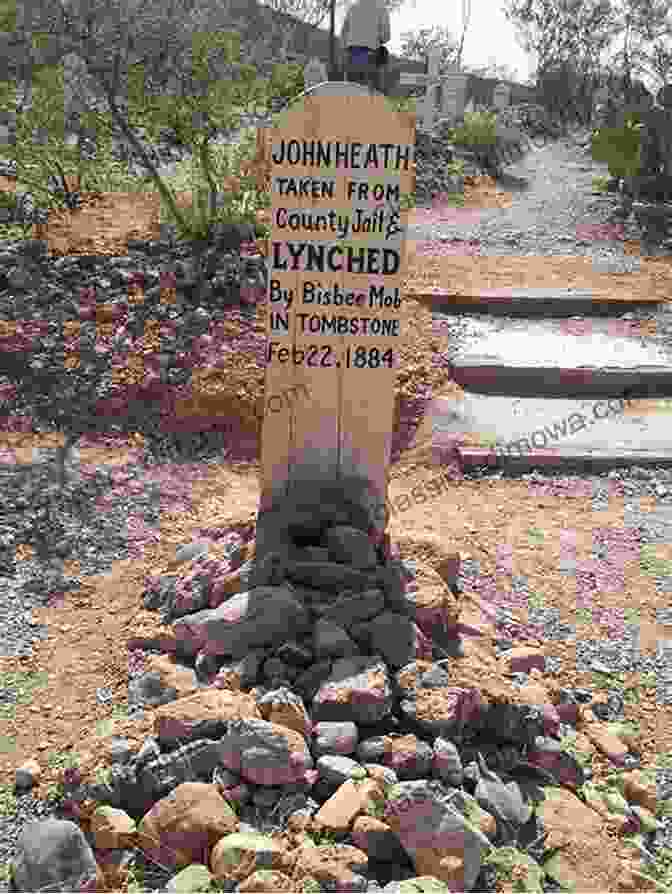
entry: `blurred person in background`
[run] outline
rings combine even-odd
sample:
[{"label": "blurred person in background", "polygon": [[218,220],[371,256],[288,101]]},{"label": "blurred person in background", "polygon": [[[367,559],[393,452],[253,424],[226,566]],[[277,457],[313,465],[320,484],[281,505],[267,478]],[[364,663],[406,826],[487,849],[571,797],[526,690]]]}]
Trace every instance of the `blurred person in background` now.
[{"label": "blurred person in background", "polygon": [[345,56],[345,68],[346,80],[366,85],[372,90],[384,92],[384,71],[388,58],[388,52],[385,46],[391,39],[391,30],[389,14],[383,0],[356,0],[347,12],[341,33],[341,41]]}]

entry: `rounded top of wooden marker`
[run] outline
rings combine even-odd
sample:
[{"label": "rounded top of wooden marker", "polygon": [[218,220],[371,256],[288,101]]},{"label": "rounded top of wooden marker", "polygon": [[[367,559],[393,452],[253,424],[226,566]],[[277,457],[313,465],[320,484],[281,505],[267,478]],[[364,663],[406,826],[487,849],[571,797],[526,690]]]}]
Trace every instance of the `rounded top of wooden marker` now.
[{"label": "rounded top of wooden marker", "polygon": [[325,81],[306,90],[293,99],[290,105],[299,101],[308,96],[349,96],[384,95],[376,91],[372,91],[367,86],[352,82],[338,81]]}]

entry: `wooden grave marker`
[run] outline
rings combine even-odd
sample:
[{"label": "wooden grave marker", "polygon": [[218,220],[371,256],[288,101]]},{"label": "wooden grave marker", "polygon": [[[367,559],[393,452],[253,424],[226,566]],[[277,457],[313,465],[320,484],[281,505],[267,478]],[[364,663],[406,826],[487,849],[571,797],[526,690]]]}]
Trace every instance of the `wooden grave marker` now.
[{"label": "wooden grave marker", "polygon": [[[402,208],[402,197],[414,190],[415,115],[394,111],[385,97],[357,84],[329,82],[303,94],[260,139],[269,153],[272,197],[266,332],[265,406],[262,427],[262,470],[260,516],[309,482],[335,482],[352,477],[367,481],[369,496],[375,505],[385,507],[395,401],[395,386],[402,335],[399,318],[405,263],[405,239],[408,211]],[[374,526],[382,538],[385,527],[384,513],[378,513]]]}]

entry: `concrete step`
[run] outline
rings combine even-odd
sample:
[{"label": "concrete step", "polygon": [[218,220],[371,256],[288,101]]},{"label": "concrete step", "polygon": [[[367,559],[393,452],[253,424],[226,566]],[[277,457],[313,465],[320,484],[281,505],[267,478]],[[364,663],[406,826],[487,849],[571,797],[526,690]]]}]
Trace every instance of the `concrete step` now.
[{"label": "concrete step", "polygon": [[491,357],[471,355],[457,360],[449,367],[453,380],[466,390],[482,394],[529,397],[539,396],[554,397],[611,397],[627,394],[632,397],[672,397],[672,364],[663,366],[639,366],[631,368],[579,368],[515,364],[511,361],[503,362]]},{"label": "concrete step", "polygon": [[632,400],[628,402],[616,398],[595,400],[515,398],[465,393],[463,397],[436,398],[431,408],[433,446],[436,461],[442,464],[458,458],[465,469],[486,465],[511,471],[525,471],[535,467],[564,468],[580,471],[604,471],[612,468],[632,466],[672,466],[672,400]]},{"label": "concrete step", "polygon": [[630,311],[635,312],[645,307],[652,308],[662,303],[656,299],[633,295],[631,301],[616,297],[594,294],[591,289],[530,288],[520,289],[506,288],[480,289],[472,294],[456,294],[449,289],[436,287],[425,294],[414,293],[414,297],[431,303],[432,311],[438,313],[483,313],[495,315],[537,317],[565,317],[581,314],[594,316],[607,315],[620,315]]},{"label": "concrete step", "polygon": [[660,202],[660,203],[640,201],[634,201],[632,205],[632,209],[635,214],[645,214],[654,217],[659,217],[664,218],[672,216],[672,203],[668,202]]},{"label": "concrete step", "polygon": [[576,398],[621,396],[626,393],[633,397],[672,397],[672,346],[663,342],[661,336],[631,335],[638,329],[622,321],[527,321],[502,321],[494,331],[474,335],[465,347],[457,347],[447,363],[451,378],[468,392],[515,397]]}]

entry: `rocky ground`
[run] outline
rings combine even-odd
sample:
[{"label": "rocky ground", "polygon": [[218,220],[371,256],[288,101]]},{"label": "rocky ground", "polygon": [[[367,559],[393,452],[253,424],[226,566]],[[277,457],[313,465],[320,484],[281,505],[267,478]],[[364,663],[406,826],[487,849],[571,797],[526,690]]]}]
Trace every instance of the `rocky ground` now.
[{"label": "rocky ground", "polygon": [[[8,809],[0,819],[0,864],[16,854],[16,838],[26,822],[42,815],[64,815],[47,796],[47,787],[59,778],[57,752],[86,749],[85,779],[114,734],[139,747],[154,729],[159,709],[150,702],[128,715],[146,663],[130,664],[127,642],[169,632],[170,611],[159,624],[160,595],[142,605],[148,579],[176,571],[185,580],[205,571],[191,545],[203,538],[212,540],[210,556],[238,589],[246,582],[243,550],[258,503],[258,422],[253,413],[263,393],[263,374],[255,353],[263,343],[263,306],[170,305],[161,300],[160,269],[151,270],[138,252],[125,266],[129,275],[141,263],[147,275],[142,303],[128,302],[128,279],[109,285],[94,261],[77,270],[76,285],[104,290],[106,305],[122,305],[128,353],[165,356],[155,372],[178,383],[183,371],[174,358],[198,351],[193,367],[208,367],[211,350],[227,345],[224,382],[200,395],[237,424],[203,437],[120,433],[117,442],[85,440],[74,456],[65,493],[57,493],[42,460],[57,444],[54,435],[6,433],[2,512],[3,565],[0,706],[6,731],[0,769]],[[663,757],[670,750],[665,655],[660,632],[669,621],[670,533],[664,518],[672,487],[669,472],[624,470],[604,476],[526,476],[516,482],[498,474],[450,475],[443,497],[428,510],[413,495],[438,473],[431,461],[431,421],[422,416],[431,394],[450,385],[432,359],[458,336],[460,321],[440,339],[433,336],[429,310],[409,299],[402,327],[409,336],[398,384],[398,414],[390,484],[392,541],[399,542],[408,577],[419,581],[419,592],[440,592],[452,607],[462,590],[466,622],[487,628],[486,649],[464,636],[463,680],[475,683],[489,666],[499,680],[502,657],[516,685],[572,689],[565,704],[595,704],[593,723],[634,723],[639,731],[620,746],[631,805],[669,798],[670,776]],[[322,778],[322,788],[294,791],[302,812],[315,818],[359,766],[381,765],[384,779],[404,781],[411,797],[439,746],[406,739],[406,761],[376,750],[376,738],[405,733],[402,711],[376,729],[350,703],[348,719],[339,716],[337,733],[351,735],[345,746],[326,739],[318,747],[296,699],[276,690],[292,662],[267,652],[259,681],[280,707],[262,711],[266,723],[295,715]],[[569,181],[567,151],[560,145],[555,153],[535,154],[539,175],[517,222],[515,201],[475,231],[438,225],[412,234],[416,239],[478,241],[479,250],[546,255],[566,233],[563,254],[576,250],[577,209],[562,210],[571,199],[585,203],[585,178]],[[576,798],[559,803],[575,820],[568,863],[579,883],[608,885],[620,877],[625,890],[639,890],[637,872],[663,865],[672,840],[668,817],[640,842],[647,854],[638,869],[605,861],[605,854],[633,855],[614,819],[586,827],[590,813]],[[427,872],[378,865],[369,831],[362,827],[355,854],[339,850],[321,889],[377,890],[390,879],[443,872],[428,860],[418,862]],[[240,815],[240,831],[287,832],[288,794],[280,784],[263,785],[252,773]],[[44,323],[60,325],[83,307],[62,277],[21,334],[18,346],[27,351]],[[605,785],[615,768],[605,755],[615,745],[587,724],[576,746],[581,755],[581,778]],[[24,318],[44,290],[29,280],[17,303],[3,292],[3,324]],[[15,769],[30,757],[43,768],[36,789],[10,802]],[[511,890],[511,875],[478,869],[471,840],[469,866],[478,890]],[[158,662],[162,685],[184,697],[198,690],[194,669],[181,675]],[[77,331],[78,344],[120,336],[109,317],[90,332],[85,313]],[[390,640],[404,657],[387,652],[384,621],[377,634],[391,679],[409,656],[395,636]],[[441,585],[436,570],[455,550],[462,556],[459,577]],[[508,764],[500,743],[483,742],[489,769],[505,773]],[[577,625],[577,587],[598,601],[591,617]],[[145,888],[163,889],[170,876],[145,859]],[[637,766],[654,773],[648,801],[629,777]],[[551,810],[542,820],[555,845],[567,835]],[[332,633],[317,643],[317,660],[338,654]],[[186,731],[178,700],[165,702],[163,714]],[[563,202],[538,189],[548,181],[566,185]],[[101,216],[98,231],[88,227],[87,237],[100,246],[108,227]],[[317,721],[316,696],[309,686],[299,689]],[[130,230],[144,227],[131,220],[114,234],[119,247]],[[639,609],[639,624],[623,623],[623,607]],[[430,688],[445,683],[439,670],[452,667],[444,653]],[[563,712],[561,732],[569,736],[574,709]],[[313,588],[306,598],[313,620],[320,617]],[[399,840],[414,847],[401,825],[385,846]],[[479,777],[466,774],[465,792],[475,795]],[[501,827],[496,839],[503,854],[511,841]],[[472,746],[459,755],[465,770],[474,756]],[[516,644],[528,650],[518,663],[509,652]],[[126,362],[129,382],[146,375]],[[480,829],[493,833],[492,817],[480,816]],[[302,843],[293,837],[282,841],[283,854]],[[569,559],[556,552],[572,533]],[[489,602],[498,609],[489,622],[482,609]],[[311,863],[304,853],[301,871],[310,876]],[[547,875],[540,890],[558,890]],[[557,559],[569,563],[562,583]],[[158,655],[148,648],[143,660],[157,662]],[[410,677],[401,681],[407,694],[415,684]],[[519,802],[509,820],[521,823]],[[541,857],[529,839],[526,854]],[[480,788],[478,803],[493,806]],[[226,787],[237,780],[230,775],[218,782]],[[630,564],[619,569],[616,553]]]}]

